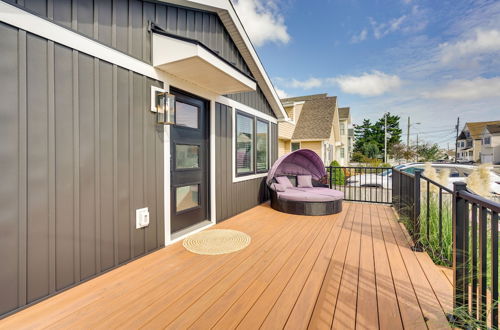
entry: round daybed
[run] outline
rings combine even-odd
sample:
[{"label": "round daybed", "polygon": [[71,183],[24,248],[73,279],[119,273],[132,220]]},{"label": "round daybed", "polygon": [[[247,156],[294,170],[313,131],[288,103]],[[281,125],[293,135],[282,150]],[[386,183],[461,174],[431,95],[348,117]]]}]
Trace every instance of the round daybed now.
[{"label": "round daybed", "polygon": [[325,215],[338,213],[342,211],[342,201],[344,197],[343,192],[335,190],[329,189],[328,185],[322,182],[327,181],[327,174],[325,168],[321,159],[314,151],[306,149],[300,149],[281,157],[275,162],[268,173],[267,182],[270,192],[271,207],[282,212],[300,215]]}]

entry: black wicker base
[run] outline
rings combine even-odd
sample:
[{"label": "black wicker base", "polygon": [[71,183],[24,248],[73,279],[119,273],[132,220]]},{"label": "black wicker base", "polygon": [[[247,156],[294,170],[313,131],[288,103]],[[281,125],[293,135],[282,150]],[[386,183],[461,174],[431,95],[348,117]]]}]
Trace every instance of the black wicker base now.
[{"label": "black wicker base", "polygon": [[327,215],[339,213],[342,211],[342,200],[329,201],[325,202],[290,201],[278,199],[276,192],[270,189],[270,193],[271,207],[276,210],[282,212],[291,214],[313,216]]}]

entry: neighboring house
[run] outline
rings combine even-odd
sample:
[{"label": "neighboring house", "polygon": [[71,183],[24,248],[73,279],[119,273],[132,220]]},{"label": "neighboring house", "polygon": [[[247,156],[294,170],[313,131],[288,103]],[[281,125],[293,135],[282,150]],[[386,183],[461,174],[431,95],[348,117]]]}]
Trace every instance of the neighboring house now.
[{"label": "neighboring house", "polygon": [[333,160],[337,160],[341,165],[345,165],[349,162],[348,135],[348,131],[350,124],[350,117],[349,108],[343,108],[342,114],[343,116],[340,121],[340,112],[337,105],[337,97],[325,94],[316,94],[304,96],[282,99],[282,102],[289,119],[279,121],[278,125],[279,151],[279,156],[298,149],[310,149],[316,152],[321,158],[325,165],[329,165]]},{"label": "neighboring house", "polygon": [[482,133],[482,142],[481,159],[481,163],[500,164],[500,124],[495,124],[491,125],[486,125]]},{"label": "neighboring house", "polygon": [[[277,157],[277,121],[289,119],[230,1],[180,0],[165,1],[129,0],[32,0],[28,1],[0,1],[0,173],[0,262],[2,269],[0,284],[0,315],[15,310],[143,255],[197,230],[207,227],[261,203],[266,197],[262,188],[268,169]],[[175,96],[175,125],[162,125],[155,112],[166,90]]]},{"label": "neighboring house", "polygon": [[482,134],[484,129],[487,125],[496,124],[500,124],[500,121],[489,121],[487,122],[471,122],[465,123],[464,127],[459,135],[457,139],[457,148],[458,154],[457,161],[462,162],[481,162],[481,154]]},{"label": "neighboring house", "polygon": [[339,123],[340,139],[341,145],[337,146],[336,149],[337,154],[336,159],[339,160],[339,163],[344,166],[348,165],[350,161],[352,149],[352,135],[348,135],[351,133],[349,131],[350,129],[352,134],[352,127],[350,109],[349,107],[338,108],[339,116]]}]

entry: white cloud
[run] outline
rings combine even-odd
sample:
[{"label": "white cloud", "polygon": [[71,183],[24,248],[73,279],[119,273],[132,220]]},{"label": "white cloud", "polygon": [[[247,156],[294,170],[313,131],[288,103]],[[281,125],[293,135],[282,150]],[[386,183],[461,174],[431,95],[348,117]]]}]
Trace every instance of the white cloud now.
[{"label": "white cloud", "polygon": [[356,94],[364,96],[375,96],[380,95],[400,87],[402,83],[400,78],[396,75],[389,75],[375,70],[370,73],[365,73],[360,76],[342,76],[335,78],[330,78],[329,80],[338,84],[343,92],[351,94]]},{"label": "white cloud", "polygon": [[479,77],[471,80],[462,80],[460,79],[454,80],[439,88],[431,92],[424,93],[423,96],[429,98],[456,100],[479,100],[491,98],[500,98],[500,77],[497,77],[488,79]]},{"label": "white cloud", "polygon": [[290,36],[287,31],[287,27],[283,16],[278,12],[276,4],[271,0],[233,0],[234,7],[245,28],[251,40],[255,46],[261,46],[268,42],[281,43],[285,44],[289,42]]},{"label": "white cloud", "polygon": [[374,36],[376,39],[380,39],[383,37],[400,29],[403,23],[407,18],[407,15],[400,16],[402,17],[391,19],[390,21],[383,23],[378,23],[372,18],[370,18],[370,22],[372,26],[373,30]]},{"label": "white cloud", "polygon": [[359,34],[352,36],[351,41],[351,43],[358,43],[365,40],[367,37],[368,31],[365,27]]},{"label": "white cloud", "polygon": [[284,90],[277,87],[274,88],[277,94],[280,99],[289,97],[289,94],[284,91]]},{"label": "white cloud", "polygon": [[321,87],[323,83],[321,79],[313,77],[303,81],[295,80],[297,79],[292,79],[288,84],[289,87],[296,88],[304,89],[306,90],[314,88]]},{"label": "white cloud", "polygon": [[442,62],[447,63],[462,58],[489,53],[498,52],[500,51],[500,30],[492,29],[494,30],[487,30],[477,29],[475,32],[475,36],[471,38],[453,43],[444,43],[440,45]]}]

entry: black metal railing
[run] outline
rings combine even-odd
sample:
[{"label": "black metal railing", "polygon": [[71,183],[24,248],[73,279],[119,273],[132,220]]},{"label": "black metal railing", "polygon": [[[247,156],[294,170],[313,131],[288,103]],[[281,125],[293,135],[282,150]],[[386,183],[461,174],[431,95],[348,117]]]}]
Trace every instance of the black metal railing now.
[{"label": "black metal railing", "polygon": [[326,168],[328,176],[328,183],[330,188],[344,192],[344,200],[351,201],[392,204],[392,190],[391,175],[392,169],[387,167],[346,167],[340,166],[338,167],[330,166]]},{"label": "black metal railing", "polygon": [[394,169],[392,170],[392,192],[393,196],[392,199],[394,207],[402,219],[404,219],[408,230],[414,241],[418,241],[418,237],[414,235],[420,231],[417,227],[418,223],[413,221],[416,217],[415,199],[416,194],[415,189],[415,179],[413,175]]},{"label": "black metal railing", "polygon": [[499,261],[498,240],[499,231],[498,220],[498,214],[500,210],[500,204],[477,195],[467,189],[466,184],[462,182],[455,182],[454,186],[453,199],[453,258],[454,280],[454,293],[453,297],[455,316],[459,322],[464,319],[461,314],[465,314],[473,320],[479,322],[479,327],[498,329],[499,321],[499,312],[498,308],[499,298],[499,278],[498,265]]}]

